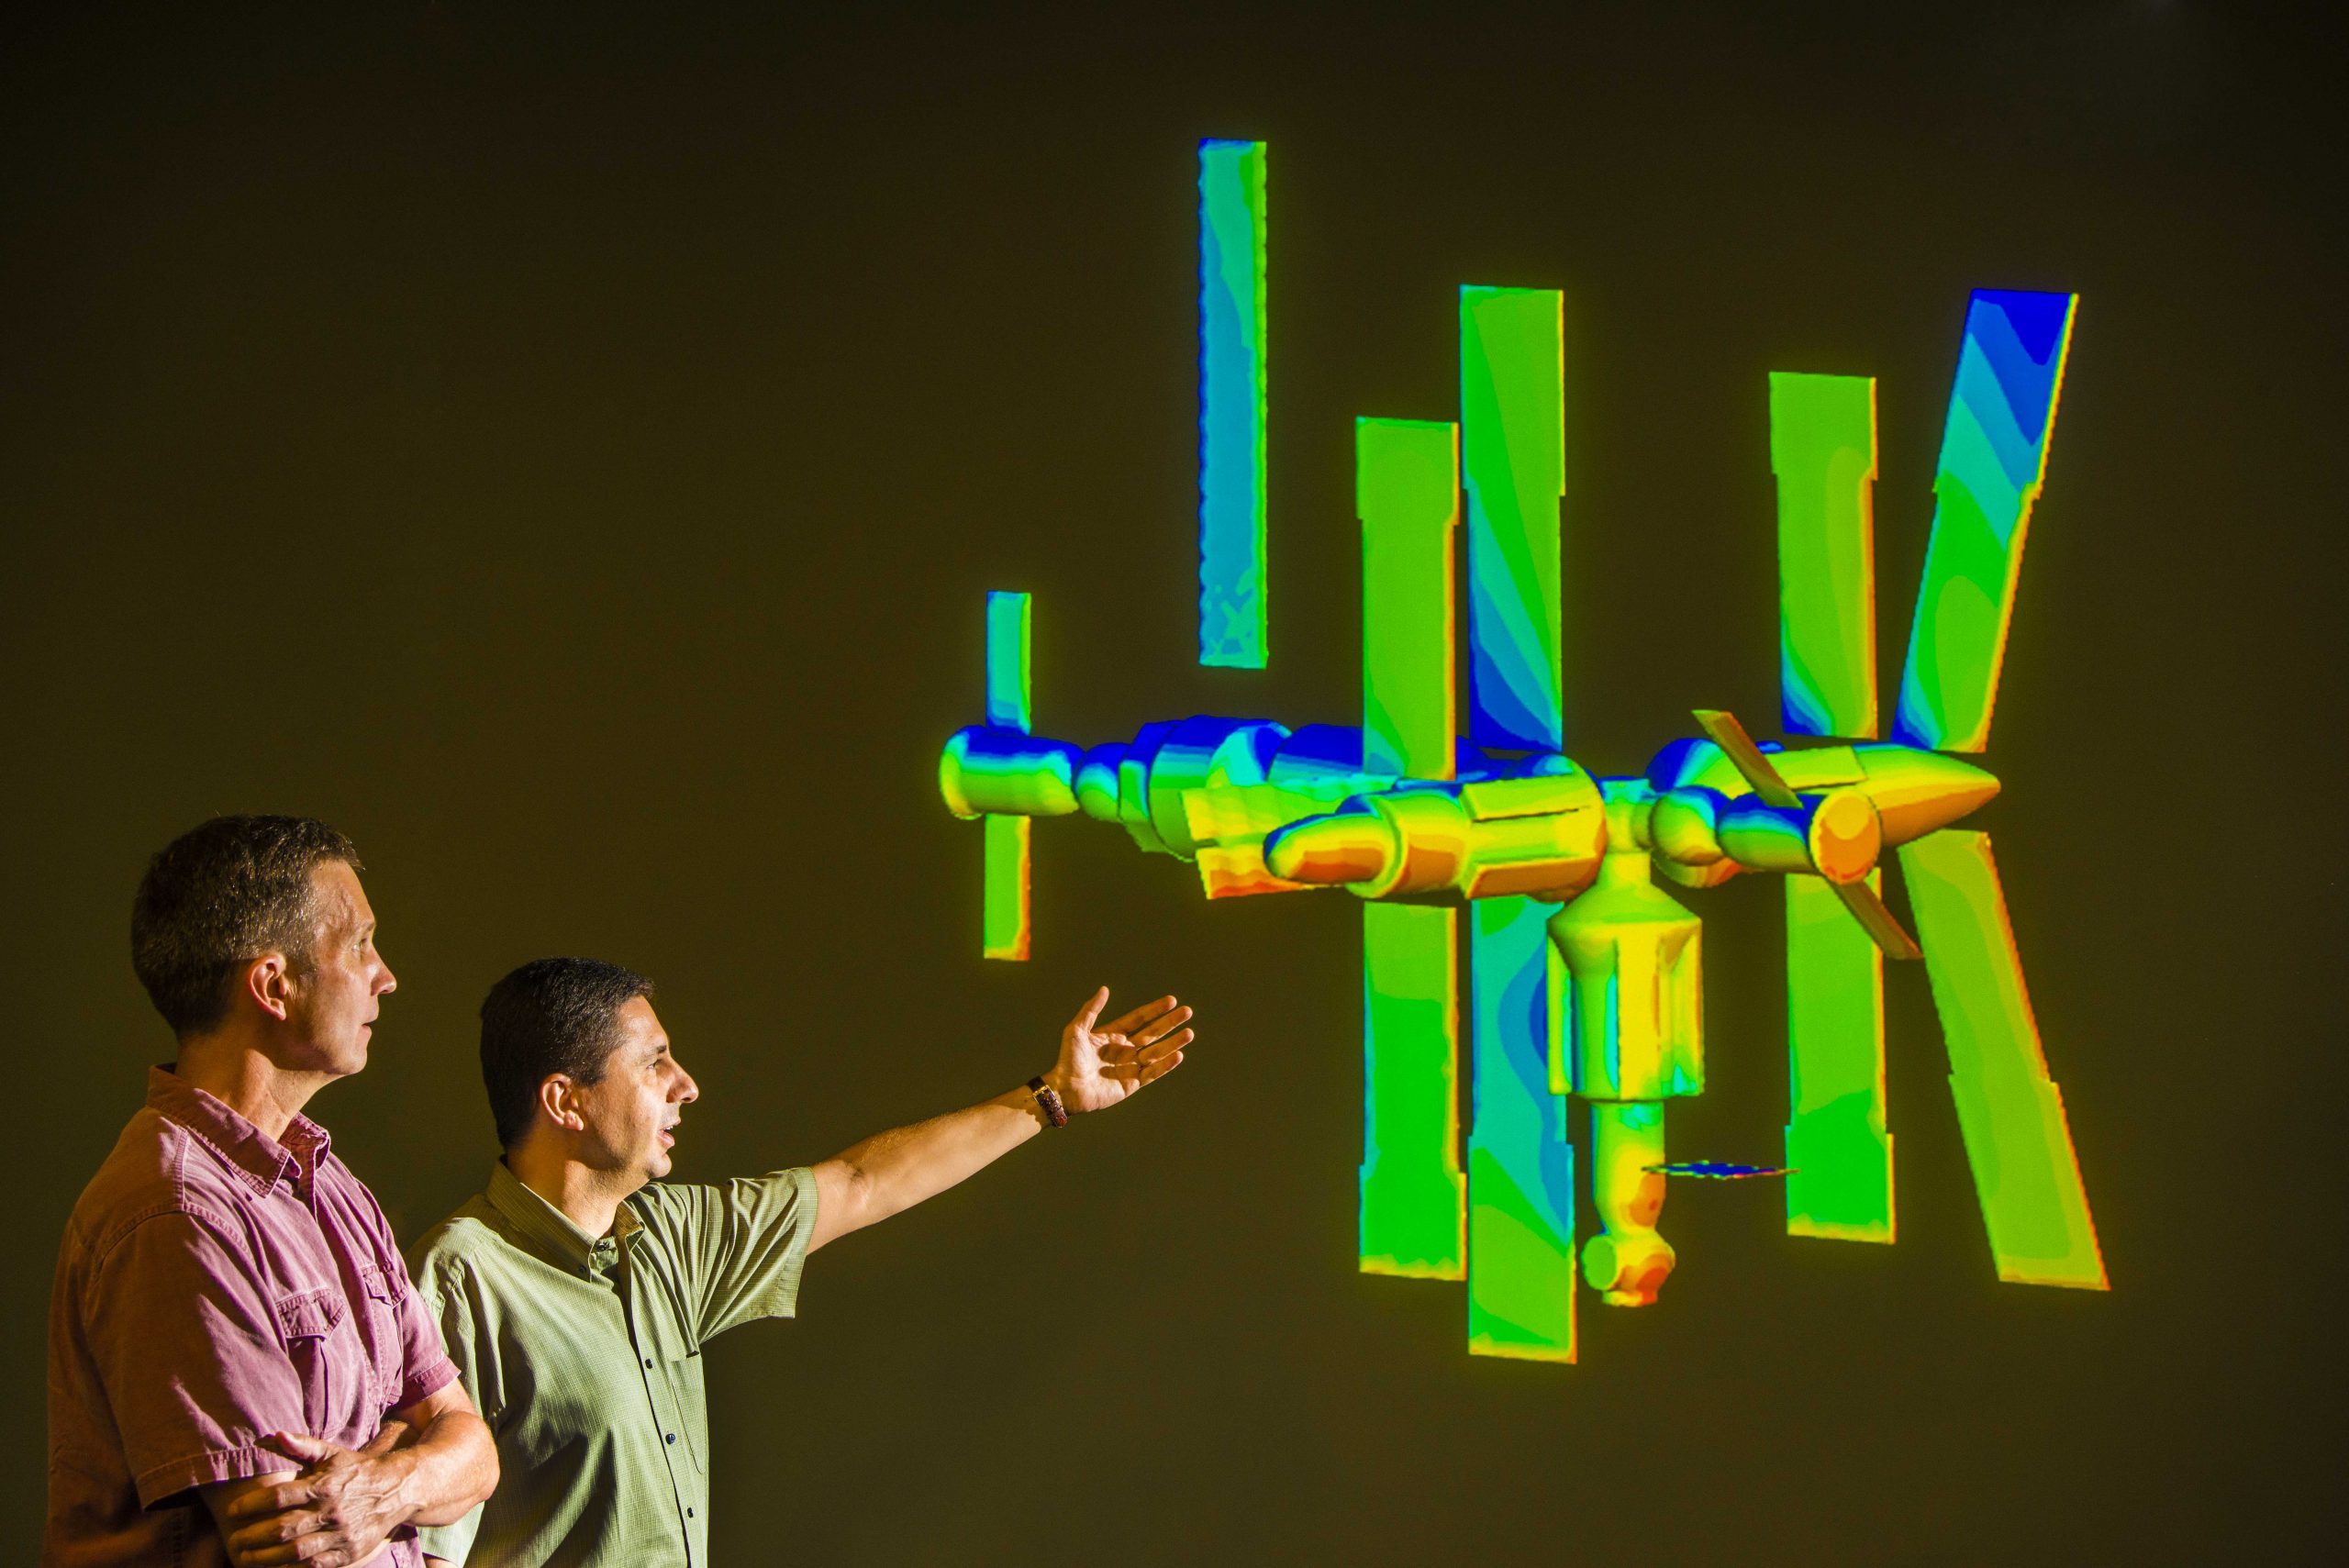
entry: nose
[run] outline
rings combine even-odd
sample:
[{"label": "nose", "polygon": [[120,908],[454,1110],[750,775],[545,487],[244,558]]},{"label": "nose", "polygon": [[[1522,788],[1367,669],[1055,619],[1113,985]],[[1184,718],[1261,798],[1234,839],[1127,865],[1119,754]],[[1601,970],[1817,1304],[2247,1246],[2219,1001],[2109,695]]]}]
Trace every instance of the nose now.
[{"label": "nose", "polygon": [[676,1082],[673,1088],[671,1097],[672,1103],[681,1104],[691,1103],[698,1098],[698,1087],[689,1073],[680,1066],[676,1068]]},{"label": "nose", "polygon": [[387,994],[396,990],[397,984],[396,978],[387,963],[382,961],[379,956],[379,973],[373,994],[379,995]]}]

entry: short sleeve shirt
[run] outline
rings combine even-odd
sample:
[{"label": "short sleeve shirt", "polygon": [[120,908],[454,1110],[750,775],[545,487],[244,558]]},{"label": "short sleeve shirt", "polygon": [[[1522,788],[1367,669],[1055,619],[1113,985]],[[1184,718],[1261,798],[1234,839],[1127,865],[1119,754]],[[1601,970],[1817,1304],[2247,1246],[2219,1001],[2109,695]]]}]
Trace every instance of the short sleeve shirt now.
[{"label": "short sleeve shirt", "polygon": [[457,1525],[422,1531],[424,1551],[470,1568],[604,1564],[616,1568],[702,1568],[707,1562],[709,1453],[702,1348],[719,1332],[759,1318],[792,1316],[818,1200],[813,1173],[800,1168],[711,1186],[654,1183],[623,1202],[608,1237],[593,1238],[497,1162],[485,1190],[419,1240],[411,1253],[416,1280],[471,1393],[495,1436],[502,1479],[493,1496]]},{"label": "short sleeve shirt", "polygon": [[[218,1099],[159,1067],[150,1073],[149,1095],[72,1210],[60,1255],[50,1316],[48,1358],[50,1452],[44,1568],[125,1562],[225,1563],[225,1547],[195,1486],[300,1468],[261,1440],[272,1432],[301,1433],[354,1449],[374,1439],[388,1413],[435,1394],[456,1376],[373,1195],[330,1151],[327,1131],[300,1115],[274,1140]],[[413,1530],[401,1527],[370,1568],[413,1568],[421,1562]]]}]

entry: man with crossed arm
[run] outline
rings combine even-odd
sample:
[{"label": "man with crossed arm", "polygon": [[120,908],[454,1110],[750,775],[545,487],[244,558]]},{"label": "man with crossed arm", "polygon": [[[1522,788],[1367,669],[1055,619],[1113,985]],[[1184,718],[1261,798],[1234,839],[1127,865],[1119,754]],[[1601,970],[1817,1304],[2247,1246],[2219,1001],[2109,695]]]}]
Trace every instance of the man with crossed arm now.
[{"label": "man with crossed arm", "polygon": [[701,1568],[707,1561],[708,1440],[701,1348],[718,1332],[759,1318],[793,1316],[804,1254],[945,1190],[1067,1116],[1113,1106],[1181,1063],[1192,1012],[1167,995],[1097,1028],[1108,992],[1097,991],[1063,1031],[1057,1062],[1028,1084],[977,1106],[873,1137],[820,1163],[711,1187],[665,1184],[681,1109],[698,1096],[650,1004],[651,982],[623,968],[585,959],[547,959],[524,965],[498,982],[481,1008],[483,1073],[503,1152],[484,1192],[420,1240],[410,1254],[416,1282],[495,1439],[504,1481],[487,1503],[456,1524],[422,1532],[427,1560],[479,1568],[534,1568],[551,1563],[614,1568]]},{"label": "man with crossed arm", "polygon": [[394,989],[350,841],[321,822],[292,817],[229,817],[196,827],[155,855],[137,894],[131,924],[134,969],[178,1040],[175,1060],[149,1073],[147,1097],[76,1204],[61,1251],[48,1329],[50,1461],[43,1568],[143,1564],[416,1568],[415,1526],[461,1518],[497,1481],[495,1449],[407,1280],[384,1213],[303,1109],[323,1086],[364,1068],[381,997]]}]

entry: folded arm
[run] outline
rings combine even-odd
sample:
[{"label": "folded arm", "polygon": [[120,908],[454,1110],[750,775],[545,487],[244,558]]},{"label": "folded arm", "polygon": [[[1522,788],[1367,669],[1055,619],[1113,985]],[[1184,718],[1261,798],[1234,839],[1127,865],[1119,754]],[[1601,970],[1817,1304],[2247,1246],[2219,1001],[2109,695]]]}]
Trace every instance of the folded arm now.
[{"label": "folded arm", "polygon": [[307,1568],[340,1568],[368,1561],[397,1526],[451,1524],[491,1494],[499,1476],[494,1440],[460,1382],[452,1380],[437,1393],[394,1412],[378,1436],[362,1450],[347,1450],[304,1434],[273,1433],[262,1441],[296,1462],[301,1468],[206,1487],[203,1494],[236,1568],[268,1568],[298,1562]]},{"label": "folded arm", "polygon": [[[1033,1095],[1023,1087],[963,1109],[868,1138],[812,1168],[818,1189],[817,1218],[807,1250],[898,1213],[959,1183],[1033,1136],[1047,1124]],[[1184,1026],[1193,1014],[1170,995],[1143,1005],[1103,1027],[1096,1021],[1109,995],[1104,987],[1090,999],[1063,1032],[1059,1058],[1044,1079],[1072,1115],[1115,1105],[1178,1065],[1196,1033]]]}]

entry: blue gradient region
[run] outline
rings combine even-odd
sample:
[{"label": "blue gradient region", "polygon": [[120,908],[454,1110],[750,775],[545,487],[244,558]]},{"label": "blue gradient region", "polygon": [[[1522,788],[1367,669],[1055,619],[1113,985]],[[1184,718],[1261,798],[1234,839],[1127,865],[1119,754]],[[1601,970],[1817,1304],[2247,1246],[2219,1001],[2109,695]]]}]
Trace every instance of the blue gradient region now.
[{"label": "blue gradient region", "polygon": [[1267,664],[1266,558],[1265,148],[1264,142],[1208,139],[1199,146],[1200,342],[1199,662],[1204,666],[1262,669]]}]

